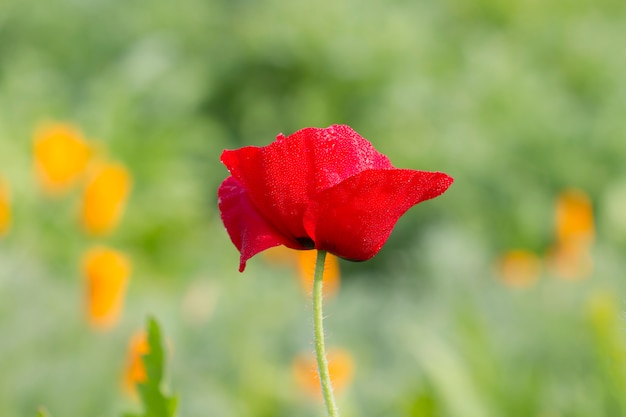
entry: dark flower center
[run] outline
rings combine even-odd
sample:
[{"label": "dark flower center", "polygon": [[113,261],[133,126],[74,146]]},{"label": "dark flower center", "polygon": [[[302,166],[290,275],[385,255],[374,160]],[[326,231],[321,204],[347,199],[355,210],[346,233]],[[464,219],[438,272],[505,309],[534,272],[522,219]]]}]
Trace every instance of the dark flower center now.
[{"label": "dark flower center", "polygon": [[313,240],[311,238],[307,237],[298,237],[300,238],[296,238],[296,241],[306,249],[313,249],[315,248],[315,244]]}]

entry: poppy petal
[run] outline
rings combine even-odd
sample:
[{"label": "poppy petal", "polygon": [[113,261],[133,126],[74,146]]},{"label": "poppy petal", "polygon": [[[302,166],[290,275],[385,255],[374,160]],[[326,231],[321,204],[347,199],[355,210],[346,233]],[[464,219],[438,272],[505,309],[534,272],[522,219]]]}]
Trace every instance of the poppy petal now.
[{"label": "poppy petal", "polygon": [[394,168],[387,157],[381,154],[365,139],[348,126],[342,125],[334,125],[327,128],[305,128],[287,137],[279,135],[275,142],[265,147],[246,147],[236,150],[227,150],[223,152],[221,160],[229,170],[232,176],[238,180],[246,190],[250,200],[263,216],[284,234],[297,239],[311,237],[306,234],[302,221],[303,214],[312,198],[323,190],[330,188],[365,170]]},{"label": "poppy petal", "polygon": [[316,243],[316,249],[324,250],[346,259],[358,261],[367,260],[377,254],[387,240],[398,219],[410,208],[414,205],[442,194],[452,184],[453,179],[444,173],[399,169],[388,169],[384,170],[368,170],[349,178],[336,186],[320,192],[305,212],[304,223],[307,232]]},{"label": "poppy petal", "polygon": [[285,238],[270,225],[263,218],[256,210],[249,200],[246,191],[238,180],[232,177],[227,177],[218,189],[218,204],[222,220],[233,243],[241,253],[239,271],[244,272],[246,261],[256,254],[269,248],[283,244],[290,246],[294,245],[286,242]]}]

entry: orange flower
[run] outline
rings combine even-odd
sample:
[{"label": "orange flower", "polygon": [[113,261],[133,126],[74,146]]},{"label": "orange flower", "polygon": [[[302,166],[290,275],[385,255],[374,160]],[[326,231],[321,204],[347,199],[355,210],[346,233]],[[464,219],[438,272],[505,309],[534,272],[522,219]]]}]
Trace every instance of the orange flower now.
[{"label": "orange flower", "polygon": [[87,232],[96,235],[102,235],[111,232],[117,225],[123,213],[130,189],[131,185],[131,180],[130,175],[124,166],[117,164],[104,164],[97,168],[93,176],[88,182],[84,194],[82,215],[83,225]]},{"label": "orange flower", "polygon": [[9,184],[4,178],[0,177],[0,237],[7,234],[11,224],[11,193],[10,189]]},{"label": "orange flower", "polygon": [[[329,372],[334,392],[338,393],[343,390],[351,383],[354,373],[354,361],[352,356],[347,350],[338,348],[330,348],[327,355],[329,368]],[[293,374],[297,384],[303,391],[312,396],[322,398],[320,382],[317,367],[317,363],[314,354],[301,354],[296,357],[292,365]]]},{"label": "orange flower", "polygon": [[123,386],[127,393],[131,395],[136,395],[136,385],[146,381],[147,375],[143,361],[143,356],[149,353],[149,346],[146,333],[143,331],[139,331],[132,336],[128,347],[127,361],[123,377]]},{"label": "orange flower", "polygon": [[34,161],[39,180],[43,188],[50,193],[58,193],[66,190],[84,173],[91,155],[90,147],[79,130],[71,125],[59,123],[44,125],[34,135]]},{"label": "orange flower", "polygon": [[520,288],[525,288],[534,284],[540,276],[541,272],[541,261],[537,255],[527,250],[513,250],[506,253],[501,259],[499,263],[499,275],[504,283],[511,287]]},{"label": "orange flower", "polygon": [[559,244],[566,243],[568,244],[573,241],[577,241],[581,244],[589,244],[593,241],[595,228],[594,227],[593,210],[591,202],[588,196],[582,191],[573,189],[562,192],[557,199],[556,208],[556,228],[557,240]]},{"label": "orange flower", "polygon": [[125,292],[131,269],[130,262],[122,253],[105,247],[95,247],[86,252],[83,258],[83,266],[87,289],[87,311],[90,324],[95,328],[104,329],[112,327],[117,323],[122,308]]},{"label": "orange flower", "polygon": [[[313,285],[316,262],[317,254],[317,250],[308,250],[304,251],[297,251],[298,270],[301,284],[307,294],[312,294]],[[331,296],[337,293],[340,282],[340,272],[338,259],[334,254],[326,253],[323,275],[323,290],[324,296]]]},{"label": "orange flower", "polygon": [[591,253],[591,249],[594,238],[595,231],[592,206],[589,198],[584,192],[577,190],[566,190],[558,197],[556,207],[556,233],[557,241],[553,249],[548,255],[549,264],[554,274],[561,278],[570,280],[581,279],[590,276],[593,270],[593,261]]}]

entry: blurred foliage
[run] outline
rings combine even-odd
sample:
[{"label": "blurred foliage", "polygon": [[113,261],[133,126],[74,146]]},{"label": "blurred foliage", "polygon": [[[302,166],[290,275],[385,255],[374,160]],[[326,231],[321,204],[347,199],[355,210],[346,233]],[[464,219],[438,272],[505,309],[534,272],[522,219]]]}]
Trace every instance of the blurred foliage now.
[{"label": "blurred foliage", "polygon": [[43,408],[39,408],[37,416],[40,417],[49,417],[49,415],[47,411]]},{"label": "blurred foliage", "polygon": [[[244,275],[237,274],[238,256],[222,227],[216,207],[216,188],[228,173],[218,161],[222,149],[267,144],[280,132],[288,134],[302,127],[346,123],[367,138],[397,166],[448,172],[457,181],[444,196],[416,207],[400,220],[386,247],[372,262],[354,264],[342,262],[342,287],[328,304],[328,342],[350,350],[355,362],[354,380],[339,399],[344,416],[530,416],[625,416],[626,354],[622,320],[626,239],[626,126],[622,120],[626,99],[626,53],[626,3],[622,0],[537,1],[470,0],[416,1],[181,1],[49,0],[44,6],[10,0],[0,2],[0,175],[10,188],[11,224],[0,245],[0,414],[7,417],[31,415],[44,403],[54,416],[117,416],[137,404],[119,389],[127,341],[149,312],[162,320],[172,341],[172,384],[180,394],[181,416],[318,416],[321,407],[293,382],[292,361],[311,345],[310,308],[300,289],[296,270],[267,265],[255,258]],[[83,232],[80,223],[82,184],[55,198],[40,190],[33,164],[33,137],[40,125],[52,121],[75,123],[103,158],[126,165],[134,184],[122,219],[111,235],[96,237]],[[88,327],[80,258],[95,243],[117,248],[132,259],[133,269],[121,323],[105,334]],[[593,205],[596,237],[590,249],[594,268],[586,279],[562,281],[550,266],[548,253],[555,241],[555,202],[565,188],[583,189]],[[497,271],[501,254],[518,249],[535,253],[543,266],[531,286],[510,288]]]}]

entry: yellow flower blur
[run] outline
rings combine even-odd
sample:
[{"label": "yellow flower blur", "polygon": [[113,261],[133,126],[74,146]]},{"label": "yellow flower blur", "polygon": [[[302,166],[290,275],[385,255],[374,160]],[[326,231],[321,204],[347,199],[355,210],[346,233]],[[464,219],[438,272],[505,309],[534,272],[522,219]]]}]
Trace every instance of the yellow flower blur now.
[{"label": "yellow flower blur", "polygon": [[[307,250],[305,251],[296,251],[297,255],[297,263],[300,280],[302,287],[307,294],[312,294],[315,269],[317,254],[317,250]],[[340,272],[338,259],[334,254],[327,253],[323,273],[323,292],[324,296],[333,296],[338,290],[340,282]]]},{"label": "yellow flower blur", "polygon": [[130,175],[124,166],[120,164],[104,164],[95,170],[94,174],[87,183],[83,198],[82,219],[84,229],[89,233],[95,235],[103,235],[111,232],[117,226],[123,213],[131,186],[131,180]]},{"label": "yellow flower blur", "polygon": [[[304,392],[313,397],[322,398],[321,388],[315,355],[311,353],[298,355],[295,359],[292,365],[292,369],[295,380],[298,385]],[[329,368],[329,373],[334,392],[338,393],[345,389],[352,381],[354,373],[354,361],[352,356],[347,350],[339,348],[330,348],[327,355]]]},{"label": "yellow flower blur", "polygon": [[143,361],[143,356],[149,353],[149,346],[146,333],[143,331],[139,331],[133,335],[128,346],[127,361],[123,377],[123,384],[125,391],[131,395],[136,395],[136,385],[145,381],[146,381],[147,375]]},{"label": "yellow flower blur", "polygon": [[2,177],[0,177],[0,237],[1,237],[7,234],[10,228],[11,224],[11,193],[8,181],[7,181]]},{"label": "yellow flower blur", "polygon": [[527,250],[513,250],[508,252],[500,259],[498,272],[501,279],[506,285],[516,288],[524,288],[532,286],[538,279],[541,274],[541,261],[537,255]]},{"label": "yellow flower blur", "polygon": [[548,255],[549,264],[553,273],[559,278],[573,280],[585,278],[591,275],[593,271],[593,261],[591,250],[595,235],[595,231],[592,205],[588,196],[582,191],[573,189],[562,192],[557,199],[556,208],[556,243]]},{"label": "yellow flower blur", "polygon": [[105,247],[95,247],[86,252],[83,258],[83,271],[86,281],[87,313],[90,324],[94,327],[100,329],[106,329],[112,327],[118,322],[124,299],[127,284],[131,270],[130,262],[126,256],[119,252]]},{"label": "yellow flower blur", "polygon": [[559,195],[556,205],[556,232],[558,243],[569,243],[576,241],[580,244],[590,244],[593,240],[595,231],[592,205],[588,196],[583,191],[571,189],[565,191]]},{"label": "yellow flower blur", "polygon": [[42,126],[34,135],[34,162],[37,175],[42,187],[50,193],[58,193],[64,191],[76,182],[79,177],[84,174],[91,155],[91,149],[80,131],[72,125],[57,123]]}]

